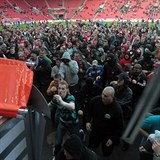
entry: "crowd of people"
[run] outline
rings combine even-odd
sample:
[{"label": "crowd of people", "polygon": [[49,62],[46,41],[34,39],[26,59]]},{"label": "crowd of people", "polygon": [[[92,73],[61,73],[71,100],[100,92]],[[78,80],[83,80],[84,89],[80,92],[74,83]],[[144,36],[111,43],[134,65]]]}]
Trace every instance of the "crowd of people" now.
[{"label": "crowd of people", "polygon": [[[88,147],[81,147],[82,151],[93,155],[91,159],[96,155],[96,149],[101,142],[103,156],[107,157],[111,155],[115,145],[120,144],[120,138],[124,130],[136,107],[136,105],[142,95],[145,88],[150,80],[156,73],[155,69],[160,66],[160,22],[149,24],[144,21],[140,23],[122,22],[115,24],[102,23],[90,21],[86,23],[78,21],[70,24],[67,20],[66,23],[50,24],[46,22],[35,24],[33,23],[24,29],[15,28],[11,26],[0,31],[0,57],[3,58],[25,61],[27,65],[34,73],[33,83],[41,92],[46,99],[51,110],[52,120],[56,129],[55,147],[54,154],[58,160],[60,152],[64,152],[63,159],[68,159],[66,155],[75,159],[80,160],[85,158],[80,156],[75,158],[70,152],[70,145],[65,143],[62,148],[63,137],[66,132],[75,136],[70,136],[81,144],[75,134],[84,142],[84,133],[86,130],[89,134]],[[159,156],[159,141],[154,141],[152,146],[156,156]],[[154,104],[154,108],[159,108],[159,100]],[[154,130],[147,134],[153,134]],[[160,127],[155,129],[160,131]],[[122,148],[126,149],[124,144]],[[80,151],[77,153],[80,155]]]}]

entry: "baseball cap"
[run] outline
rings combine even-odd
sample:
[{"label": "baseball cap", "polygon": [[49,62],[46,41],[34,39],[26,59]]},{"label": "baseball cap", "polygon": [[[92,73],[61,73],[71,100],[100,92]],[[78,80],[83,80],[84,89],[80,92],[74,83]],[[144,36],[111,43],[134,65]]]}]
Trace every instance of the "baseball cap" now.
[{"label": "baseball cap", "polygon": [[98,65],[98,61],[97,60],[93,60],[92,62],[92,66],[97,66]]}]

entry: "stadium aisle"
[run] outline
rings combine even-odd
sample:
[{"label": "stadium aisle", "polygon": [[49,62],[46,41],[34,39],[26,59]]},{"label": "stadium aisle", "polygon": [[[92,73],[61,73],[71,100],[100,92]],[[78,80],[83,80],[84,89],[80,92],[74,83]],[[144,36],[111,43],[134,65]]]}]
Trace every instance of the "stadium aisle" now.
[{"label": "stadium aisle", "polygon": [[[134,144],[132,145],[130,145],[129,149],[126,151],[122,151],[120,146],[116,146],[114,151],[110,158],[106,160],[120,160],[118,159],[125,160],[139,160],[138,149],[138,145],[140,140],[140,136],[139,138],[138,136]],[[47,120],[46,128],[45,133],[43,148],[42,156],[42,160],[52,160],[53,158],[53,146],[55,131],[53,129],[52,122],[49,120]],[[101,156],[101,153],[100,154]]]}]

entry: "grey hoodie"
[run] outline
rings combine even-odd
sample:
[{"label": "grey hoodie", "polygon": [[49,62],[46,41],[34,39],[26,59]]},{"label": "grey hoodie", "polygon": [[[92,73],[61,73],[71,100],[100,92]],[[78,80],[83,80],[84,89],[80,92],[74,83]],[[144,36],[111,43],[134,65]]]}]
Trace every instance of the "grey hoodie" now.
[{"label": "grey hoodie", "polygon": [[59,72],[64,80],[66,80],[69,85],[69,86],[73,86],[77,84],[78,84],[79,79],[78,75],[79,69],[77,62],[75,60],[71,60],[71,57],[69,53],[68,52],[64,52],[64,54],[63,54],[61,59],[64,60],[62,59],[66,59],[70,60],[69,65],[68,65],[63,62],[61,63],[60,67]]}]

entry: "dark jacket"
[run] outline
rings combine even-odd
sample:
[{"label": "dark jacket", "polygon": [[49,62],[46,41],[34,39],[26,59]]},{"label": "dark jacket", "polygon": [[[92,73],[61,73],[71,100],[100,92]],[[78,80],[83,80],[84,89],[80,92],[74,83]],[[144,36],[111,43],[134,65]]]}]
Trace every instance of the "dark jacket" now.
[{"label": "dark jacket", "polygon": [[132,114],[132,105],[133,93],[131,89],[127,86],[118,86],[116,87],[115,88],[115,94],[116,100],[120,105],[123,111],[123,115],[124,119],[130,119],[130,118]]},{"label": "dark jacket", "polygon": [[46,85],[48,87],[52,79],[51,78],[51,65],[46,61],[48,60],[43,59],[39,59],[39,63],[37,67],[33,69],[34,73],[34,76],[36,80],[41,84],[39,85]]},{"label": "dark jacket", "polygon": [[102,86],[104,87],[108,85],[111,81],[117,80],[117,75],[119,75],[122,71],[122,69],[120,65],[116,62],[116,58],[114,54],[110,54],[107,56],[111,59],[110,60],[106,60],[108,61],[104,64],[103,71],[101,75]]},{"label": "dark jacket", "polygon": [[128,86],[119,86],[121,87],[118,86],[116,87],[115,88],[115,96],[117,101],[120,105],[122,108],[128,105],[131,105],[132,101],[133,92],[132,91]]},{"label": "dark jacket", "polygon": [[[71,160],[100,160],[96,154],[96,153],[89,149],[90,148],[85,147],[83,153],[81,153],[81,155],[80,159],[77,159],[75,158]],[[55,160],[67,160],[64,154],[63,148],[56,157]]]},{"label": "dark jacket", "polygon": [[82,107],[88,108],[89,101],[94,97],[101,94],[102,92],[102,88],[99,86],[95,84],[94,83],[94,79],[90,77],[86,79],[86,84],[79,90],[77,98],[77,110],[81,109],[83,110],[84,108]]},{"label": "dark jacket", "polygon": [[115,143],[119,142],[119,139],[122,133],[123,129],[123,115],[122,110],[119,104],[115,101],[114,101],[106,106],[103,104],[102,100],[102,96],[95,96],[90,102],[89,108],[87,111],[87,117],[86,115],[87,122],[91,122],[92,124],[92,130],[91,132],[100,136],[104,136],[109,138],[110,139]]},{"label": "dark jacket", "polygon": [[[138,74],[138,75],[134,73],[133,72],[130,76],[130,80],[129,87],[132,89],[134,96],[139,97],[140,97],[146,85],[147,81],[146,74],[142,72]],[[136,84],[132,83],[133,78],[134,79],[138,82]]]},{"label": "dark jacket", "polygon": [[85,146],[84,145],[80,139],[77,135],[72,135],[64,142],[62,150],[61,150],[55,158],[55,160],[67,160],[64,154],[64,149],[75,158],[71,159],[73,160],[98,160],[97,157],[96,153],[91,150]]}]

